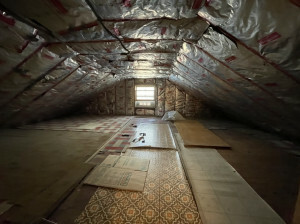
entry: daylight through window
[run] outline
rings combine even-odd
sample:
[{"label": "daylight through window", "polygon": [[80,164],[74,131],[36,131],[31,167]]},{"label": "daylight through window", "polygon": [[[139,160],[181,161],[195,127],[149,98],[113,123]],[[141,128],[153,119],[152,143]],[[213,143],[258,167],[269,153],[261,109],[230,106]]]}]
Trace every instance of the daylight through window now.
[{"label": "daylight through window", "polygon": [[155,106],[155,86],[136,86],[136,97],[135,106],[138,107],[154,108]]}]

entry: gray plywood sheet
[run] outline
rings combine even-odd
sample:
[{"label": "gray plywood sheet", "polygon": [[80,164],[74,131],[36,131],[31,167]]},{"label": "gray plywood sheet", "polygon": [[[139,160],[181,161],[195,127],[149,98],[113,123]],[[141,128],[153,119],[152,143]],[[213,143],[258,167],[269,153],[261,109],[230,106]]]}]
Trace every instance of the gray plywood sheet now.
[{"label": "gray plywood sheet", "polygon": [[170,129],[168,124],[147,124],[141,123],[143,124],[138,125],[137,130],[132,142],[130,144],[130,148],[146,148],[144,147],[157,148],[176,149],[176,146]]}]

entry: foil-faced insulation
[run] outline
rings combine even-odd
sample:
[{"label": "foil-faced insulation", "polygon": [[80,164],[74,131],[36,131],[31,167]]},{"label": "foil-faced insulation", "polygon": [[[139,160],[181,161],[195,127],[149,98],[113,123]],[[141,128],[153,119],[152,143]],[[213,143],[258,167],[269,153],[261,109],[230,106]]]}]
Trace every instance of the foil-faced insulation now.
[{"label": "foil-faced insulation", "polygon": [[13,1],[5,0],[1,0],[1,4],[3,4],[6,8],[15,13],[39,24],[56,34],[63,34],[71,30],[76,30],[92,26],[97,24],[97,18],[89,7],[84,0],[57,0],[53,1],[49,0],[44,1],[42,0],[31,0],[23,1],[19,0]]},{"label": "foil-faced insulation", "polygon": [[31,57],[21,65],[15,69],[11,73],[4,77],[0,83],[1,96],[0,99],[0,106],[8,102],[18,94],[25,90],[29,86],[33,84],[38,79],[42,77],[47,74],[47,73],[64,59],[46,49],[47,48],[43,48],[32,57]]},{"label": "foil-faced insulation", "polygon": [[39,81],[29,89],[23,92],[11,101],[9,103],[5,108],[5,109],[1,111],[1,120],[4,121],[8,118],[19,112],[27,107],[30,107],[32,102],[38,99],[45,94],[52,88],[57,85],[65,79],[70,75],[78,68],[78,64],[74,60],[70,59],[66,59],[56,67],[47,74]]},{"label": "foil-faced insulation", "polygon": [[178,74],[182,74],[188,77],[193,82],[195,86],[199,88],[204,95],[212,102],[227,111],[234,114],[242,119],[250,121],[270,130],[276,131],[283,130],[287,133],[295,135],[297,130],[297,126],[292,123],[282,122],[281,115],[267,109],[263,106],[257,103],[242,92],[222,80],[212,73],[200,66],[195,70],[195,68],[190,68],[178,61],[174,63],[174,71]]},{"label": "foil-faced insulation", "polygon": [[243,0],[234,1],[230,0],[215,0],[209,2],[209,5],[200,9],[198,14],[213,24],[220,27],[233,36],[244,43],[248,46],[253,49],[261,55],[277,65],[291,75],[300,82],[300,57],[299,53],[300,23],[300,17],[299,8],[295,5],[288,1],[282,0],[275,0],[271,1],[265,0],[255,0],[251,1]]},{"label": "foil-faced insulation", "polygon": [[197,45],[203,50],[235,71],[247,79],[269,92],[289,106],[290,109],[300,111],[300,93],[298,90],[298,84],[281,72],[250,51],[242,45],[238,44],[237,45],[228,38],[223,35],[216,32],[209,28],[207,31],[199,41]]},{"label": "foil-faced insulation", "polygon": [[[200,18],[196,16],[195,18],[174,20],[172,19],[148,20],[140,20],[116,22],[103,22],[104,26],[112,33],[122,39],[129,39],[154,40],[158,39],[161,40],[165,39],[170,40],[172,39],[177,40],[184,40],[197,41],[208,27],[208,23]],[[102,40],[115,40],[115,38],[107,32],[101,24],[89,28],[71,32],[61,37],[66,41],[71,42],[78,42],[87,40],[91,41]]]},{"label": "foil-faced insulation", "polygon": [[[177,59],[180,62],[197,71],[198,67],[202,67],[213,73],[221,79],[251,98],[254,101],[267,109],[275,112],[280,111],[280,114],[291,121],[295,122],[296,113],[295,108],[288,105],[278,99],[275,95],[251,80],[248,79],[240,74],[229,68],[211,56],[201,49],[191,44],[186,44],[186,42],[183,46]],[[281,108],[284,107],[289,107],[282,111]]]},{"label": "foil-faced insulation", "polygon": [[196,9],[193,9],[193,0],[166,0],[162,1],[150,0],[128,0],[124,1],[112,0],[92,0],[90,1],[98,14],[104,19],[110,19],[114,20],[123,19],[144,19],[167,18],[175,19],[186,18],[191,18],[196,17],[197,13]]},{"label": "foil-faced insulation", "polygon": [[38,30],[35,29],[17,20],[11,16],[9,16],[4,12],[0,11],[0,34],[1,32],[0,40],[0,78],[9,72],[16,66],[40,48],[44,41],[45,40],[38,35]]}]

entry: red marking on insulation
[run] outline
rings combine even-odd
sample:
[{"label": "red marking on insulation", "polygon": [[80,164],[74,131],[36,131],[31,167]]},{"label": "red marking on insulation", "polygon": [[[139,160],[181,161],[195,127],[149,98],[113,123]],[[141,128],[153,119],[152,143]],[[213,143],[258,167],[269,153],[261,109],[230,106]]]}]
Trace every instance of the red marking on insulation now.
[{"label": "red marking on insulation", "polygon": [[229,82],[233,82],[235,80],[231,78],[230,78],[226,80]]},{"label": "red marking on insulation", "polygon": [[268,87],[274,87],[279,85],[276,83],[265,83],[264,85]]},{"label": "red marking on insulation", "polygon": [[202,57],[200,58],[199,58],[198,62],[200,63],[204,63],[202,62],[204,61]]},{"label": "red marking on insulation", "polygon": [[164,35],[166,33],[167,27],[162,27],[161,30],[161,35]]},{"label": "red marking on insulation", "polygon": [[209,6],[212,0],[206,0],[205,5],[205,6]]},{"label": "red marking on insulation", "polygon": [[194,0],[192,8],[195,9],[199,9],[201,5],[203,0]]},{"label": "red marking on insulation", "polygon": [[114,31],[117,36],[120,36],[120,32],[118,28],[114,28]]},{"label": "red marking on insulation", "polygon": [[[18,54],[19,53],[22,53],[29,44],[31,42],[28,40],[24,42],[24,44],[20,47],[22,48],[17,49]],[[36,28],[33,33],[33,37],[36,37],[38,32],[38,31]]]},{"label": "red marking on insulation", "polygon": [[15,24],[15,20],[13,18],[6,16],[2,14],[2,11],[0,11],[0,20],[7,24],[11,26],[14,26]]},{"label": "red marking on insulation", "polygon": [[31,41],[25,41],[23,45],[22,44],[21,48],[17,49],[18,54],[19,53],[22,53],[26,47],[27,47],[30,42]]},{"label": "red marking on insulation", "polygon": [[275,32],[272,33],[258,40],[258,43],[262,45],[265,45],[272,41],[273,41],[280,38],[281,36],[279,33]]},{"label": "red marking on insulation", "polygon": [[43,57],[48,59],[53,60],[55,58],[53,56],[46,54],[42,54]]},{"label": "red marking on insulation", "polygon": [[82,25],[75,27],[67,29],[69,30],[64,30],[58,31],[58,34],[63,35],[65,35],[73,31],[79,31],[81,30],[90,28],[98,25],[98,22],[96,21]]},{"label": "red marking on insulation", "polygon": [[235,60],[237,58],[234,56],[232,56],[227,58],[224,60],[228,63],[229,63]]},{"label": "red marking on insulation", "polygon": [[131,7],[131,0],[123,0],[123,3],[125,7]]},{"label": "red marking on insulation", "polygon": [[49,0],[56,8],[60,13],[64,14],[68,13],[68,11],[63,5],[60,0]]}]

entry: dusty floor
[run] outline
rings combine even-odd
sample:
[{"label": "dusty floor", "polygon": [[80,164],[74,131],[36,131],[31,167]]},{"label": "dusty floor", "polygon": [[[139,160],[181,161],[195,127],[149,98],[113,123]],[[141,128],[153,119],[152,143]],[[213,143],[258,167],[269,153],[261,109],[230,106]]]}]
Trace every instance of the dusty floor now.
[{"label": "dusty floor", "polygon": [[[84,165],[84,161],[89,158],[110,136],[91,132],[54,131],[36,130],[1,130],[0,135],[0,153],[1,181],[0,200],[4,199],[14,201],[19,204],[0,217],[2,221],[18,213],[23,202],[29,201],[33,197],[44,197],[41,193],[50,186],[55,187],[55,182],[68,176],[77,169],[82,171],[69,181],[69,188],[80,180],[91,168],[91,164]],[[287,223],[291,223],[298,192],[300,172],[298,155],[291,153],[296,150],[294,145],[285,146],[284,142],[274,136],[231,122],[224,123],[216,121],[206,123],[214,132],[225,140],[232,146],[232,150],[217,150],[270,205]],[[52,213],[48,218],[59,223],[72,223],[82,212],[97,188],[78,184],[71,194],[54,210],[50,205]],[[50,193],[46,191],[45,195],[49,197]],[[42,208],[47,215],[49,211],[45,212],[46,208]],[[155,121],[149,118],[148,122]],[[77,164],[82,164],[81,169]]]},{"label": "dusty floor", "polygon": [[[291,223],[293,216],[298,193],[300,174],[300,157],[288,152],[287,149],[282,148],[275,145],[270,142],[248,133],[243,133],[237,129],[233,129],[229,130],[214,130],[215,133],[227,141],[232,146],[232,150],[217,150],[243,177],[252,187],[287,223]],[[255,133],[259,135],[259,132],[253,131]]]},{"label": "dusty floor", "polygon": [[34,220],[43,215],[50,209],[53,209],[53,205],[68,191],[84,177],[90,170],[93,166],[84,163],[97,149],[99,145],[110,137],[110,134],[102,134],[90,132],[52,131],[38,130],[28,130],[9,129],[0,131],[0,146],[1,150],[0,163],[0,175],[1,179],[0,192],[0,199],[8,201],[16,205],[6,213],[0,217],[0,221],[7,220],[24,223]]}]

